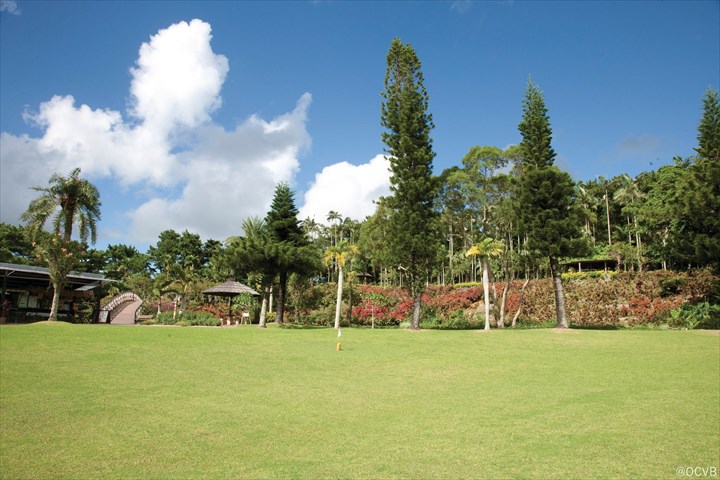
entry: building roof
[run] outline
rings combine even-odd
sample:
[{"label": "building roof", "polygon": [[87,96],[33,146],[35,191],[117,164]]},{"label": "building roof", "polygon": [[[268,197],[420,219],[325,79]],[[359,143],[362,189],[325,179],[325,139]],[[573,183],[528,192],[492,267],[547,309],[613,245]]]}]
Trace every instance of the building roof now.
[{"label": "building roof", "polygon": [[[4,263],[0,262],[0,278],[3,278],[3,283],[16,283],[20,282],[25,283],[35,281],[50,281],[50,276],[47,268],[27,265]],[[113,281],[101,274],[72,271],[67,277],[72,288],[82,291],[91,289]]]}]

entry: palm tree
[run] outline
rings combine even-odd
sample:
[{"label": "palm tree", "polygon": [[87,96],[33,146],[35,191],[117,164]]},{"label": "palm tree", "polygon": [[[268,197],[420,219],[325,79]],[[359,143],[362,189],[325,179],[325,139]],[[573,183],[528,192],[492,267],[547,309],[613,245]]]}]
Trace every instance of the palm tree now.
[{"label": "palm tree", "polygon": [[596,212],[600,202],[587,188],[579,184],[576,188],[579,201],[585,226],[585,232],[588,238],[591,238],[594,246],[595,238],[594,233],[597,216]]},{"label": "palm tree", "polygon": [[87,242],[89,236],[92,243],[96,242],[96,225],[100,218],[100,197],[97,188],[89,181],[79,178],[81,168],[75,168],[67,178],[54,173],[49,180],[49,187],[34,187],[33,189],[43,194],[31,202],[27,210],[22,214],[21,219],[28,223],[29,228],[33,231],[41,230],[49,218],[54,215],[53,228],[55,233],[62,233],[65,242],[70,242],[74,223],[78,223],[81,241]]},{"label": "palm tree", "polygon": [[608,189],[611,183],[602,176],[598,176],[598,183],[604,190],[603,200],[605,201],[605,205],[607,225],[608,246],[612,246],[611,226],[610,217],[609,196]]},{"label": "palm tree", "polygon": [[271,301],[273,281],[276,273],[275,260],[276,249],[272,247],[269,236],[269,232],[265,220],[258,217],[249,217],[242,222],[244,237],[237,239],[235,252],[236,260],[243,268],[251,270],[247,274],[247,280],[250,284],[259,285],[258,289],[262,292],[262,300],[258,328],[265,328],[268,308],[272,309]]},{"label": "palm tree", "polygon": [[162,298],[171,293],[179,294],[179,293],[174,280],[165,273],[161,273],[156,277],[152,287],[152,295],[158,299],[157,315],[160,315],[161,311]]},{"label": "palm tree", "polygon": [[319,229],[320,226],[313,218],[309,217],[301,222],[302,227],[307,235],[314,240],[318,239]]},{"label": "palm tree", "polygon": [[489,270],[488,259],[502,254],[504,250],[503,242],[487,237],[479,243],[473,246],[466,252],[466,256],[480,256],[483,272],[483,290],[484,298],[485,320],[484,330],[490,330],[490,314],[489,291]]},{"label": "palm tree", "polygon": [[336,222],[335,226],[331,225],[331,229],[332,235],[331,239],[333,246],[338,244],[337,232],[338,233],[340,223],[342,220],[342,216],[338,212],[331,210],[327,216],[327,220],[329,223]]},{"label": "palm tree", "polygon": [[324,261],[328,265],[336,262],[339,271],[338,278],[338,285],[336,306],[334,328],[338,329],[340,325],[340,314],[343,285],[343,272],[347,261],[350,260],[359,253],[357,246],[344,241],[336,245],[331,247],[325,252]]},{"label": "palm tree", "polygon": [[86,243],[89,235],[93,244],[96,240],[96,222],[100,220],[100,202],[98,189],[88,181],[79,178],[80,168],[75,168],[67,178],[54,173],[50,178],[48,187],[34,187],[33,189],[43,194],[31,202],[28,208],[21,216],[21,220],[26,221],[34,240],[49,218],[54,214],[53,224],[54,234],[41,241],[36,250],[48,263],[48,268],[54,291],[49,320],[56,321],[59,306],[61,293],[67,281],[67,276],[77,261],[77,255],[73,256],[70,250],[75,248],[71,241],[73,223],[78,222],[81,240]]},{"label": "palm tree", "polygon": [[614,193],[613,199],[623,206],[623,211],[626,213],[628,226],[628,243],[632,245],[632,231],[634,231],[638,266],[639,271],[642,271],[643,260],[642,255],[641,239],[636,214],[636,200],[641,199],[644,195],[640,190],[637,184],[629,174],[622,174],[620,178],[621,187]]}]

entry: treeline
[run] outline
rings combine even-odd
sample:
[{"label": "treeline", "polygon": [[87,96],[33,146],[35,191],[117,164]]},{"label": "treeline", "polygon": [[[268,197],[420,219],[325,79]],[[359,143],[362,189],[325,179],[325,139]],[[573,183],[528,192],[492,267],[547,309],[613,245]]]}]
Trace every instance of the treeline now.
[{"label": "treeline", "polygon": [[[263,325],[275,295],[275,321],[283,322],[287,297],[306,291],[314,284],[338,281],[335,325],[339,323],[344,281],[403,287],[412,302],[412,328],[419,328],[422,295],[430,283],[443,286],[482,279],[486,329],[490,328],[489,283],[503,284],[497,301],[502,318],[510,284],[521,279],[552,277],[557,327],[567,327],[561,271],[569,261],[608,261],[622,271],[710,269],[720,273],[720,103],[718,92],[708,87],[698,128],[696,155],[636,176],[627,175],[577,182],[555,165],[549,113],[539,86],[528,80],[518,127],[522,142],[505,150],[492,146],[473,146],[457,165],[434,177],[431,131],[434,126],[419,59],[412,47],[395,38],[388,53],[381,112],[382,138],[390,164],[391,195],[380,199],[374,214],[360,222],[343,217],[340,212],[329,211],[326,226],[313,219],[299,220],[292,189],[285,183],[277,186],[271,208],[264,218],[249,218],[236,227],[239,235],[222,241],[206,240],[191,232],[164,231],[146,253],[128,245],[111,245],[104,250],[85,249],[81,259],[67,255],[74,221],[78,221],[82,241],[94,240],[94,222],[99,219],[99,192],[75,170],[67,179],[56,174],[23,216],[29,227],[0,226],[0,261],[48,264],[52,273],[57,270],[59,288],[65,267],[100,272],[119,281],[110,289],[129,289],[158,301],[158,313],[164,297],[172,296],[181,303],[200,299],[201,287],[233,277],[257,289],[264,296],[259,320]],[[43,243],[56,257],[39,254],[33,237],[58,209],[53,224],[57,235],[64,233],[62,245]],[[71,203],[66,197],[85,192]]]},{"label": "treeline", "polygon": [[[341,264],[350,274],[348,280],[385,286],[403,286],[408,280],[405,270],[388,249],[390,207],[386,198],[379,200],[375,214],[359,222],[331,210],[322,224],[314,219],[299,221],[291,189],[286,185],[280,185],[271,210],[265,219],[251,218],[242,223],[242,235],[224,240],[202,240],[198,234],[168,230],[160,233],[157,243],[143,253],[130,245],[110,245],[104,250],[86,249],[74,269],[102,273],[118,281],[109,293],[130,288],[157,299],[182,293],[183,298],[200,300],[199,288],[233,277],[270,294],[274,291],[283,306],[289,276],[302,277],[310,284],[337,280]],[[626,174],[607,179],[602,177],[573,185],[574,210],[566,217],[575,222],[582,235],[575,251],[584,259],[613,260],[620,271],[640,271],[648,269],[683,270],[706,267],[720,272],[720,105],[717,91],[708,90],[703,101],[703,115],[699,122],[697,155],[689,158],[675,158],[672,164],[632,177]],[[436,228],[442,239],[424,281],[429,284],[446,285],[477,281],[482,269],[479,257],[466,254],[487,238],[502,240],[497,251],[488,253],[489,277],[512,279],[548,277],[550,266],[546,257],[528,247],[529,236],[521,231],[517,190],[524,170],[519,145],[503,150],[490,146],[475,146],[462,158],[459,165],[445,170],[437,177]],[[31,227],[0,224],[0,261],[45,266],[32,244]]]}]

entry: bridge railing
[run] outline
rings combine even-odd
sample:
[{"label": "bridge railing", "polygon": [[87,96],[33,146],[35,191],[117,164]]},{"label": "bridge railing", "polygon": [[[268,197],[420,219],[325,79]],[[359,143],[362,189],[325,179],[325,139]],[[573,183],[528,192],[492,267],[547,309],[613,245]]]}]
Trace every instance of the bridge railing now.
[{"label": "bridge railing", "polygon": [[[109,323],[117,312],[114,311],[119,307],[129,303],[138,301],[142,302],[142,299],[135,293],[131,291],[127,291],[117,295],[113,299],[100,309],[99,322],[102,323]],[[134,315],[137,317],[137,310]]]}]

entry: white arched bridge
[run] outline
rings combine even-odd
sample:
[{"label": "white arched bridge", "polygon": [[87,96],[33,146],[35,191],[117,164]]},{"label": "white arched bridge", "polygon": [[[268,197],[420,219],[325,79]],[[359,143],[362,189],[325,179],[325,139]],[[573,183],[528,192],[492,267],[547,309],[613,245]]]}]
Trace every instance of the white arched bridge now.
[{"label": "white arched bridge", "polygon": [[99,323],[107,323],[115,325],[132,325],[136,324],[137,317],[141,306],[143,302],[141,298],[133,292],[128,291],[118,295],[100,309]]}]

